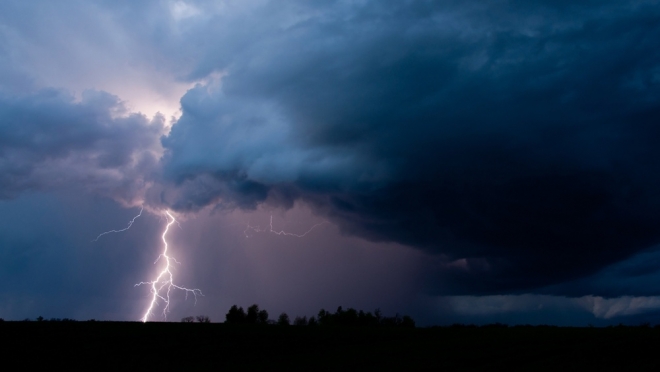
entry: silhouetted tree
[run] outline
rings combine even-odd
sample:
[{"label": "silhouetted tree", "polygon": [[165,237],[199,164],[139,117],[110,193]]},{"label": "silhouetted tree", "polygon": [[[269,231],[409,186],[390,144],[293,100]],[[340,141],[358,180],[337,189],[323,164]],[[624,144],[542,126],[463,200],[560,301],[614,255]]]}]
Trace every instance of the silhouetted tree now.
[{"label": "silhouetted tree", "polygon": [[308,322],[308,326],[314,326],[318,325],[318,323],[315,317],[313,317],[313,316],[309,318]]},{"label": "silhouetted tree", "polygon": [[340,305],[334,314],[330,313],[323,309],[318,312],[318,324],[325,326],[331,325],[340,326],[383,326],[406,327],[415,327],[415,322],[411,317],[407,316],[401,317],[398,313],[393,317],[383,317],[379,309],[375,309],[375,315],[369,312],[359,311],[352,308],[344,310]]},{"label": "silhouetted tree", "polygon": [[204,315],[198,315],[196,318],[198,323],[210,323],[211,321],[209,317]]},{"label": "silhouetted tree", "polygon": [[321,309],[318,314],[317,316],[318,320],[318,323],[325,326],[332,325],[333,321],[332,314],[328,312],[325,309]]},{"label": "silhouetted tree", "polygon": [[304,326],[308,325],[308,321],[306,316],[300,317],[301,316],[297,316],[294,320],[293,325],[300,326]]},{"label": "silhouetted tree", "polygon": [[281,313],[278,318],[277,323],[277,325],[287,326],[291,324],[290,323],[289,316],[285,313]]},{"label": "silhouetted tree", "polygon": [[351,308],[348,308],[347,310],[340,313],[339,316],[339,324],[345,326],[354,326],[358,325],[358,313],[355,309]]},{"label": "silhouetted tree", "polygon": [[252,306],[248,307],[247,312],[246,319],[246,323],[251,324],[255,324],[258,322],[259,316],[259,308],[257,304],[253,304]]},{"label": "silhouetted tree", "polygon": [[480,327],[485,328],[508,328],[508,324],[501,323],[499,322],[495,322],[497,323],[492,323],[483,325]]},{"label": "silhouetted tree", "polygon": [[415,322],[410,316],[406,315],[404,316],[403,316],[401,325],[402,327],[411,328],[415,328]]},{"label": "silhouetted tree", "polygon": [[194,321],[194,317],[192,316],[187,316],[189,317],[185,317],[181,319],[181,322],[184,323],[193,323]]},{"label": "silhouetted tree", "polygon": [[257,319],[257,323],[260,324],[265,325],[269,323],[269,318],[268,320],[269,315],[267,311],[265,310],[261,310],[258,312]]},{"label": "silhouetted tree", "polygon": [[402,320],[398,313],[393,317],[383,317],[381,320],[380,324],[384,326],[388,326],[393,327],[400,326],[402,322]]},{"label": "silhouetted tree", "polygon": [[361,310],[358,314],[358,323],[362,326],[375,326],[379,325],[377,318],[370,312],[365,313]]},{"label": "silhouetted tree", "polygon": [[242,307],[238,307],[234,304],[230,309],[228,313],[226,314],[226,318],[225,323],[237,324],[241,324],[246,322],[246,316],[245,312]]}]

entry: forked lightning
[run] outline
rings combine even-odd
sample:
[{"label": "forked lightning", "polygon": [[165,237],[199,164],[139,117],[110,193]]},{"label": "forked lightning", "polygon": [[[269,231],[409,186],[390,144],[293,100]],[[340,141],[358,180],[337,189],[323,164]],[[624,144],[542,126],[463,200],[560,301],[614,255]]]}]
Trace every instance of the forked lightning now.
[{"label": "forked lightning", "polygon": [[169,217],[168,222],[162,236],[164,247],[163,251],[154,263],[155,264],[163,257],[165,261],[165,266],[153,281],[138,283],[134,286],[149,285],[152,297],[149,305],[141,320],[146,323],[152,314],[154,307],[158,305],[159,300],[163,302],[163,316],[166,317],[170,304],[170,293],[173,288],[184,291],[187,295],[191,292],[195,297],[196,302],[198,294],[203,296],[201,290],[185,288],[175,284],[173,274],[171,270],[171,261],[177,262],[173,257],[168,256],[168,244],[166,238],[168,232],[171,225],[177,222],[170,212],[166,210],[165,214]]},{"label": "forked lightning", "polygon": [[[156,260],[154,264],[163,259],[165,260],[165,266],[159,273],[155,280],[147,282],[140,282],[134,286],[149,285],[152,296],[148,308],[141,319],[144,322],[148,321],[154,309],[158,304],[160,299],[163,303],[163,316],[166,317],[170,304],[170,293],[173,288],[180,290],[185,291],[186,297],[191,292],[195,297],[195,302],[198,295],[203,295],[200,289],[189,289],[175,284],[173,274],[171,270],[172,261],[178,263],[175,258],[168,255],[168,244],[166,237],[171,225],[178,222],[169,211],[165,211],[166,217],[168,222],[161,237],[164,245],[163,251]],[[108,234],[122,232],[129,229],[137,218],[141,216],[144,207],[142,207],[139,214],[131,220],[126,228],[119,230],[111,230],[98,235],[94,242],[98,241],[101,236]]]}]

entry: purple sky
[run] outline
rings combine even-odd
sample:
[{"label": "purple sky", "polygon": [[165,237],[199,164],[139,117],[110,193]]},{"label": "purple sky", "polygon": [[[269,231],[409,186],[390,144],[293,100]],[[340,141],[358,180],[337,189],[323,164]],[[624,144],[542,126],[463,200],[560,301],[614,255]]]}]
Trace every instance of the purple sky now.
[{"label": "purple sky", "polygon": [[[79,319],[140,320],[150,302],[149,287],[134,284],[154,279],[163,264],[161,236],[169,210],[179,221],[168,234],[176,284],[201,290],[205,296],[185,298],[185,291],[173,291],[167,321],[203,313],[220,322],[231,305],[249,306],[255,302],[272,314],[315,315],[319,309],[354,308],[410,315],[421,325],[494,322],[573,325],[656,322],[660,313],[660,209],[660,7],[657,1],[532,2],[498,1],[477,5],[462,2],[338,1],[320,5],[302,1],[73,1],[3,1],[0,10],[0,318],[68,317]],[[123,229],[143,206],[145,211],[128,230],[96,238],[101,232]],[[163,302],[160,298],[149,319],[162,320]]]}]

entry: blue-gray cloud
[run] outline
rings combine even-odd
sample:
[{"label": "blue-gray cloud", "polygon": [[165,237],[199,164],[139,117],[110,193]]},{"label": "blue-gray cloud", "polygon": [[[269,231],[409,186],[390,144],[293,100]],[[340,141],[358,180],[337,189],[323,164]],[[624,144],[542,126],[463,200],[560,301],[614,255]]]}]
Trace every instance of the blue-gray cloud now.
[{"label": "blue-gray cloud", "polygon": [[318,6],[297,3],[281,6],[271,3],[235,16],[208,17],[199,41],[208,47],[188,78],[214,77],[190,90],[181,100],[183,114],[164,141],[164,175],[171,186],[154,194],[154,200],[190,212],[208,205],[249,208],[270,202],[285,206],[300,198],[340,225],[345,232],[376,241],[397,241],[442,256],[431,291],[445,293],[486,293],[529,290],[584,277],[659,242],[660,178],[657,123],[660,118],[660,31],[657,2],[525,3],[506,1],[477,5],[420,2],[341,3]]},{"label": "blue-gray cloud", "polygon": [[11,96],[5,94],[0,96],[0,198],[13,198],[28,190],[38,191],[75,188],[108,196],[128,204],[141,200],[145,191],[154,178],[161,149],[158,140],[164,129],[162,116],[158,116],[150,121],[142,115],[128,113],[117,97],[101,91],[86,91],[79,102],[63,91],[47,89],[28,94]]}]

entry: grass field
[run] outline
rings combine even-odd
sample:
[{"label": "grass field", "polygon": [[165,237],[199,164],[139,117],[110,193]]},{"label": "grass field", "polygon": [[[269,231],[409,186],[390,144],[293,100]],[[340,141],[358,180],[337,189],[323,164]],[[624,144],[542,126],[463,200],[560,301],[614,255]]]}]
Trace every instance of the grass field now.
[{"label": "grass field", "polygon": [[373,370],[463,370],[476,368],[482,370],[657,370],[660,365],[660,329],[647,327],[573,328],[547,327],[444,327],[430,328],[342,327],[262,326],[189,323],[81,322],[45,322],[0,322],[0,334],[2,338],[2,356],[5,361],[17,361],[22,368],[36,364],[43,366],[53,365],[80,366],[92,369],[120,369],[144,367],[165,367],[177,370],[298,370],[321,371]]}]

